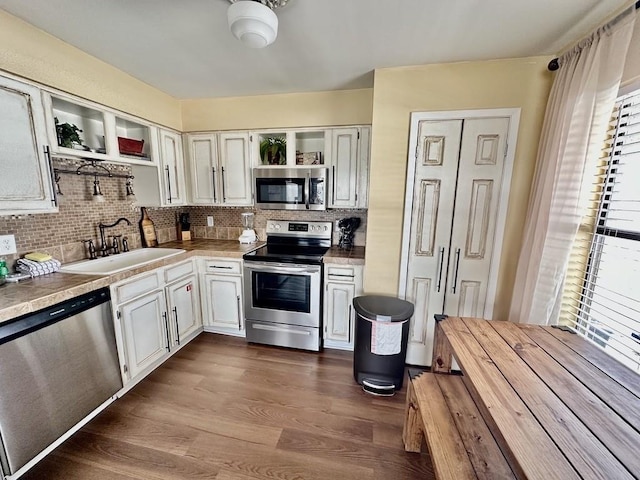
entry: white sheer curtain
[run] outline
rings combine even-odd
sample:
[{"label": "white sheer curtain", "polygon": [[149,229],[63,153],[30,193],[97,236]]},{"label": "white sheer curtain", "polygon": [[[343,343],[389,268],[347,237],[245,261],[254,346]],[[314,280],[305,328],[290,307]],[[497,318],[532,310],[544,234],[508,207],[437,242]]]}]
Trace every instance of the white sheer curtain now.
[{"label": "white sheer curtain", "polygon": [[559,59],[560,68],[555,77],[547,106],[537,158],[536,168],[526,221],[510,312],[510,321],[546,325],[557,323],[565,271],[581,218],[581,190],[584,173],[598,159],[619,87],[626,55],[634,25],[635,14],[632,7],[614,22],[601,28]]}]

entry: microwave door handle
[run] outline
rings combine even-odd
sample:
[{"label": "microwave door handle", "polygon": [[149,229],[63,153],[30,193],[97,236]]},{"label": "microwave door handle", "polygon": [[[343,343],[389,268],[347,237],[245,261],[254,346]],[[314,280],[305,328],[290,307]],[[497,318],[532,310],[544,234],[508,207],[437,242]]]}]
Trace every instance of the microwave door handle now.
[{"label": "microwave door handle", "polygon": [[305,184],[305,191],[306,209],[309,210],[310,208],[310,190],[311,192],[310,184],[311,180],[310,176],[310,172],[307,172],[307,178]]}]

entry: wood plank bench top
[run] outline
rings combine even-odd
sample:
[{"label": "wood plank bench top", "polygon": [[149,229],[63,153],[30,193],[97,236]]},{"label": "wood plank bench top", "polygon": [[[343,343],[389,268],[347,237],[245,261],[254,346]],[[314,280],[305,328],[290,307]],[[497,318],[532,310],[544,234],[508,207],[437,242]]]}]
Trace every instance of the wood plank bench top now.
[{"label": "wood plank bench top", "polygon": [[407,396],[407,415],[403,431],[403,437],[406,451],[421,452],[422,440],[426,440],[427,446],[431,457],[435,475],[438,480],[451,480],[474,479],[491,480],[514,479],[515,477],[499,447],[466,389],[461,376],[453,375],[437,375],[427,372],[421,372],[415,376],[410,370],[410,378]]},{"label": "wood plank bench top", "polygon": [[[437,322],[432,371],[450,373],[452,356],[463,372],[461,378],[517,479],[640,479],[640,377],[605,354],[594,345],[572,333],[551,328],[469,318],[445,317]],[[440,460],[432,458],[434,465]]]}]

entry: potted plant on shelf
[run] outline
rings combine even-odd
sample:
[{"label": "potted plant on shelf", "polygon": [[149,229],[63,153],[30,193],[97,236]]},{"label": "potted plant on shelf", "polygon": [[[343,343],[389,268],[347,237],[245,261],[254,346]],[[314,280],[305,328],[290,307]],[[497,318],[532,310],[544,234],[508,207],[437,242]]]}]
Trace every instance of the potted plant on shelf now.
[{"label": "potted plant on shelf", "polygon": [[70,148],[74,148],[74,144],[83,147],[82,140],[78,134],[83,131],[76,126],[76,125],[68,123],[64,123],[60,124],[57,118],[58,117],[54,117],[57,136],[58,144],[63,147]]},{"label": "potted plant on shelf", "polygon": [[274,165],[286,165],[286,138],[278,137],[270,137],[261,141],[260,146],[260,155],[263,164]]}]

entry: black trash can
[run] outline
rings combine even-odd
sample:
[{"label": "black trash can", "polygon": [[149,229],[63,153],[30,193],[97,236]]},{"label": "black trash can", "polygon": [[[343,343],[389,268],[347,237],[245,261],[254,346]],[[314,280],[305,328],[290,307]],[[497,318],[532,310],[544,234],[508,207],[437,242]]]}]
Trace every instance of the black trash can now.
[{"label": "black trash can", "polygon": [[392,395],[403,386],[405,361],[409,329],[409,321],[414,311],[414,304],[394,297],[374,295],[354,297],[353,304],[356,314],[354,353],[354,377],[358,384],[362,385],[364,390],[370,393],[380,395]]}]

